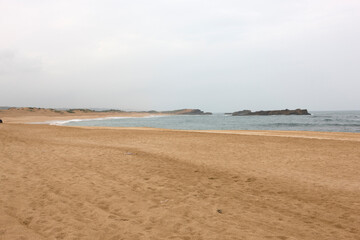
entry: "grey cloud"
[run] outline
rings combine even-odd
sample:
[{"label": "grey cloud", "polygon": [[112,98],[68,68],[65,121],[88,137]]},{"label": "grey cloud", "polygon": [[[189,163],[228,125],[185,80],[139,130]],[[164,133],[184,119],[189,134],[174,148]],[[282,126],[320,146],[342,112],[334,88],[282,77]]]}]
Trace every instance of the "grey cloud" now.
[{"label": "grey cloud", "polygon": [[0,51],[0,75],[6,75],[27,74],[32,74],[41,71],[41,61],[40,59],[24,57],[25,56],[19,56],[15,51],[7,50],[4,50]]},{"label": "grey cloud", "polygon": [[[0,83],[8,83],[5,88],[0,89],[0,102],[4,105],[36,105],[46,107],[118,107],[140,109],[157,109],[162,110],[186,107],[200,107],[210,111],[231,111],[243,108],[264,109],[287,107],[304,107],[317,110],[338,109],[358,109],[359,96],[356,92],[360,87],[357,63],[360,56],[358,44],[360,40],[360,4],[356,1],[319,0],[315,1],[267,1],[263,0],[249,1],[202,1],[179,0],[173,1],[157,0],[150,2],[141,0],[127,1],[79,1],[0,1]],[[25,100],[17,89],[26,84],[29,91]]]}]

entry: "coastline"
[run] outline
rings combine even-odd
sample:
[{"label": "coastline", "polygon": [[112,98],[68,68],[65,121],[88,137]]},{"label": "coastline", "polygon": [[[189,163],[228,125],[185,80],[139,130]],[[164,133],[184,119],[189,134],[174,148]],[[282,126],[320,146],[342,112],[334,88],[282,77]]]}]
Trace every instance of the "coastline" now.
[{"label": "coastline", "polygon": [[181,115],[211,115],[212,113],[202,111],[198,109],[182,109],[170,111],[156,112],[158,111],[136,112],[129,112],[117,110],[100,111],[96,111],[88,109],[80,109],[58,110],[53,109],[49,108],[34,108],[24,107],[22,108],[16,108],[0,109],[0,118],[6,123],[36,123],[54,121],[84,120],[88,120],[110,118],[122,118],[145,117],[158,116]]},{"label": "coastline", "polygon": [[64,238],[95,239],[125,238],[130,239],[192,239],[233,239],[241,237],[245,239],[356,239],[360,233],[358,228],[360,207],[357,203],[360,196],[360,164],[359,133],[334,133],[278,131],[193,131],[141,128],[82,127],[7,123],[0,125],[1,162],[0,217],[0,232],[2,239],[13,239],[17,236],[35,239]]},{"label": "coastline", "polygon": [[37,122],[17,122],[20,123],[39,124],[59,125],[60,126],[68,126],[63,124],[65,124],[71,122],[89,121],[106,120],[115,119],[134,118],[144,118],[157,117],[166,116],[164,115],[134,115],[128,114],[130,115],[122,116],[114,116],[94,117],[86,118],[88,116],[81,116],[85,118],[73,118],[64,120],[52,120]]},{"label": "coastline", "polygon": [[60,125],[56,125],[58,126],[85,129],[92,130],[96,129],[101,130],[122,130],[155,131],[180,132],[199,133],[220,134],[243,135],[256,136],[273,137],[296,138],[316,139],[323,140],[351,141],[360,142],[360,133],[344,132],[330,132],[308,131],[290,131],[268,130],[193,130],[171,129],[160,128],[144,127],[114,127],[92,126],[82,126]]},{"label": "coastline", "polygon": [[[354,111],[344,115],[337,112],[333,112],[329,115],[320,113],[306,118],[290,116],[282,116],[275,118],[271,116],[250,116],[256,119],[239,118],[233,117],[228,118],[220,114],[216,114],[209,118],[200,116],[208,114],[185,114],[190,112],[199,111],[190,109],[161,112],[152,111],[146,112],[119,112],[114,111],[100,112],[81,110],[74,110],[71,114],[67,111],[56,111],[52,109],[36,109],[21,108],[17,109],[0,110],[0,118],[6,123],[31,123],[35,124],[70,125],[77,126],[86,125],[90,126],[129,127],[140,127],[147,126],[147,127],[190,130],[202,130],[233,133],[239,129],[246,131],[251,131],[257,134],[256,131],[264,131],[279,132],[279,136],[283,136],[285,131],[291,133],[293,132],[300,132],[309,133],[313,132],[324,133],[328,132],[335,133],[359,133],[360,127],[358,120],[360,116],[360,112]],[[158,117],[165,117],[161,121],[148,120],[145,118],[156,118]],[[188,119],[183,116],[196,115],[197,116]],[[114,121],[107,121],[101,122],[101,120],[110,120],[115,119]],[[173,118],[168,116],[178,116],[181,118]],[[138,118],[133,120],[127,120],[127,118]],[[90,121],[82,125],[82,121]],[[116,119],[123,119],[123,121],[116,121]],[[75,122],[72,124],[66,124],[70,122]],[[300,134],[304,136],[309,134]]]},{"label": "coastline", "polygon": [[17,110],[11,111],[2,110],[0,112],[2,120],[6,123],[41,123],[60,121],[67,121],[79,119],[80,120],[91,120],[105,118],[112,118],[135,117],[162,116],[166,115],[168,114],[163,114],[159,113],[157,114],[151,113],[113,112],[102,112],[80,113],[66,113],[66,112],[59,114],[46,110],[33,112],[29,112],[25,110]]},{"label": "coastline", "polygon": [[342,132],[331,132],[309,131],[297,131],[275,130],[190,130],[168,129],[145,127],[115,127],[81,126],[77,126],[63,125],[64,122],[78,121],[97,120],[124,118],[132,118],[155,117],[168,116],[171,114],[165,114],[157,113],[159,114],[147,113],[130,113],[126,112],[122,113],[116,113],[96,112],[90,115],[88,114],[71,114],[64,116],[55,116],[39,114],[34,116],[24,116],[23,113],[17,114],[13,116],[3,118],[6,123],[15,124],[35,124],[54,125],[66,127],[74,127],[86,129],[126,129],[141,130],[178,131],[206,133],[238,134],[247,135],[267,136],[278,137],[292,137],[303,138],[324,139],[360,141],[360,133]]}]

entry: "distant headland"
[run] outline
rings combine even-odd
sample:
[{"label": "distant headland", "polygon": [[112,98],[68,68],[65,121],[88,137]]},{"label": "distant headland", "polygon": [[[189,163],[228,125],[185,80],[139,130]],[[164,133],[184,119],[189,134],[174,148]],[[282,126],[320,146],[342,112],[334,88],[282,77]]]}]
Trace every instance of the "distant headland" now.
[{"label": "distant headland", "polygon": [[257,111],[253,112],[250,110],[244,110],[231,113],[232,116],[259,116],[278,115],[312,115],[306,110],[308,109],[298,109],[292,110],[287,109],[283,110],[277,110],[261,111]]},{"label": "distant headland", "polygon": [[83,119],[101,118],[108,117],[141,117],[157,115],[211,115],[212,113],[203,111],[199,109],[183,109],[168,111],[157,111],[153,110],[149,111],[127,111],[116,109],[104,109],[72,108],[73,109],[59,108],[56,109],[52,108],[22,107],[0,107],[0,118],[3,122],[7,123],[12,122],[41,122],[55,120]]},{"label": "distant headland", "polygon": [[126,111],[118,109],[103,109],[81,108],[58,108],[56,109],[52,108],[48,108],[26,107],[1,107],[0,105],[0,112],[1,110],[20,111],[25,111],[34,112],[45,111],[57,113],[63,114],[61,113],[93,113],[97,112],[99,113],[103,112],[126,113],[142,113],[163,114],[185,115],[210,115],[213,113],[209,112],[205,112],[199,109],[182,109],[166,111],[157,111],[153,110],[147,111]]},{"label": "distant headland", "polygon": [[168,111],[164,111],[159,113],[167,114],[184,115],[212,115],[212,113],[210,112],[205,112],[199,109],[179,109],[181,110]]}]

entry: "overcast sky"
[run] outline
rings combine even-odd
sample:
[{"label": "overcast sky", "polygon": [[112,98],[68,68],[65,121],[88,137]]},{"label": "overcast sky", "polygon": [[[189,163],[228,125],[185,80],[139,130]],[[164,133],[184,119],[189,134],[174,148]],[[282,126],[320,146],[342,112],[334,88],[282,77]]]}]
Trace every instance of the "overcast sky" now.
[{"label": "overcast sky", "polygon": [[0,106],[71,107],[104,107],[139,110],[166,110],[182,108],[200,108],[206,111],[223,112],[247,109],[258,110],[290,108],[307,108],[311,110],[355,110],[360,108],[360,1],[356,0],[203,0],[99,0],[95,1],[85,0],[0,0]]}]

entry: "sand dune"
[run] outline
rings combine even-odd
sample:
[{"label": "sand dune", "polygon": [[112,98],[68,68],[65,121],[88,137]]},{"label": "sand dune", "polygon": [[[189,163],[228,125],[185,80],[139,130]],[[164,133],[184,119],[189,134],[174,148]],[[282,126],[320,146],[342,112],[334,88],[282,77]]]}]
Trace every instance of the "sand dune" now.
[{"label": "sand dune", "polygon": [[84,128],[38,125],[10,124],[0,124],[0,239],[359,239],[360,213],[360,134],[252,131],[230,132],[200,132],[147,129],[120,129]]}]

